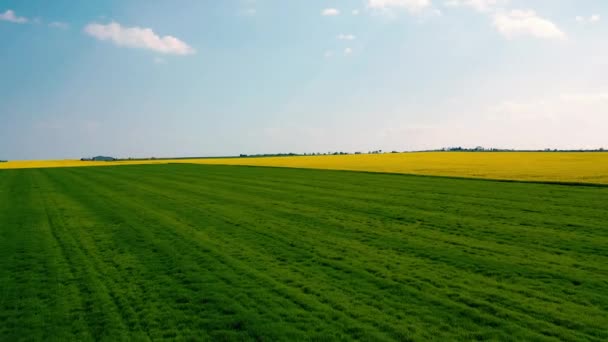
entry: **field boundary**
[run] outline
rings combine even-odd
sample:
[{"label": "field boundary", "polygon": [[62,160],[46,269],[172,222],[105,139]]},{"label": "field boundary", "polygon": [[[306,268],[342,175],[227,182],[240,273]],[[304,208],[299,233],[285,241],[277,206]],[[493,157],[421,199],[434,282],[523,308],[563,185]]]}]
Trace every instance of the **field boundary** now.
[{"label": "field boundary", "polygon": [[63,168],[104,167],[146,166],[165,165],[226,166],[239,167],[262,168],[272,168],[285,169],[306,170],[329,171],[362,173],[375,174],[396,175],[438,178],[460,180],[478,180],[494,182],[557,185],[583,187],[608,188],[608,184],[601,183],[543,180],[504,179],[499,178],[477,177],[454,176],[396,172],[365,170],[333,169],[306,167],[275,166],[267,165],[247,165],[225,164],[210,164],[190,162],[172,162],[176,159],[170,160],[168,159],[163,161],[151,163],[128,163],[99,162],[99,165],[92,165],[88,164],[84,165],[47,166],[20,168],[0,168],[0,172],[8,170],[44,169]]},{"label": "field boundary", "polygon": [[[607,188],[608,184],[584,182],[567,182],[553,181],[531,180],[505,179],[497,179],[493,178],[453,176],[407,173],[394,172],[376,171],[337,169],[309,168],[299,167],[276,166],[260,165],[244,165],[222,164],[211,164],[189,163],[168,163],[164,165],[172,164],[177,165],[182,164],[194,165],[247,167],[256,168],[272,168],[285,169],[308,170],[325,171],[348,172],[391,175],[406,176],[425,177],[459,180],[479,180],[493,182],[516,183],[526,183],[537,184],[554,185],[575,186],[594,187]],[[158,164],[140,164],[143,165],[160,165]]]}]

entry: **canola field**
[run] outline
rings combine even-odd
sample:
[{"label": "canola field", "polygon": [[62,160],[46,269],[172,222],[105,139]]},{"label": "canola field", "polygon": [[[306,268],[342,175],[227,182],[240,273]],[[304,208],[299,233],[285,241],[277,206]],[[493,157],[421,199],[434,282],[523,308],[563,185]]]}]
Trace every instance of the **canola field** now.
[{"label": "canola field", "polygon": [[423,152],[421,153],[405,153],[315,156],[252,158],[212,159],[193,161],[197,163],[214,164],[264,166],[326,169],[409,174],[506,180],[534,181],[608,184],[608,153],[500,152],[485,152],[481,153],[467,152]]},{"label": "canola field", "polygon": [[237,165],[281,167],[326,169],[439,176],[544,182],[608,184],[608,153],[549,152],[419,152],[410,153],[310,156],[243,158],[216,158],[104,162],[84,162],[76,160],[54,161],[29,161],[0,163],[0,169],[25,168],[123,165],[136,164],[154,164],[183,163]]},{"label": "canola field", "polygon": [[115,341],[138,340],[288,341],[307,340],[418,341],[423,340],[608,341],[608,187],[598,187],[489,181],[323,170],[208,165],[172,164],[87,168],[52,168],[0,170],[0,340]]}]

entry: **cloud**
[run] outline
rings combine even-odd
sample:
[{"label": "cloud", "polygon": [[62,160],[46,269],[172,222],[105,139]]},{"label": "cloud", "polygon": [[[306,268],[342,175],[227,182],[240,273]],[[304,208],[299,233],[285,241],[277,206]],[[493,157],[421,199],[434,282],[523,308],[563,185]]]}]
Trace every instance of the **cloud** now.
[{"label": "cloud", "polygon": [[596,105],[601,104],[608,105],[608,92],[591,92],[587,93],[569,93],[560,95],[559,98],[560,100],[581,105]]},{"label": "cloud", "polygon": [[94,23],[89,24],[84,28],[84,32],[97,39],[103,41],[108,40],[112,41],[115,45],[133,48],[138,48],[151,50],[165,54],[186,55],[195,53],[194,49],[184,42],[177,38],[172,36],[166,36],[160,37],[151,28],[129,27],[124,27],[114,21],[106,25]]},{"label": "cloud", "polygon": [[9,22],[22,24],[28,22],[28,19],[24,17],[20,17],[16,15],[14,11],[10,10],[6,10],[4,13],[0,13],[0,21],[7,21]]},{"label": "cloud", "polygon": [[254,0],[241,0],[241,10],[239,10],[238,14],[242,16],[254,16],[258,13],[255,7],[256,5],[256,1]]},{"label": "cloud", "polygon": [[54,28],[60,29],[64,29],[64,30],[69,28],[69,24],[68,24],[64,22],[60,22],[56,21],[48,24],[49,27]]},{"label": "cloud", "polygon": [[352,48],[348,47],[344,49],[344,55],[347,56],[352,54],[353,52]]},{"label": "cloud", "polygon": [[417,13],[421,12],[426,9],[432,6],[431,0],[368,0],[367,5],[368,8],[379,10],[388,10],[397,8],[404,9],[411,13]]},{"label": "cloud", "polygon": [[331,50],[327,50],[326,52],[325,50],[324,57],[326,58],[330,58],[334,56],[334,52]]},{"label": "cloud", "polygon": [[356,36],[355,36],[351,34],[339,34],[337,37],[338,40],[346,40],[351,41],[356,39]]},{"label": "cloud", "polygon": [[586,18],[582,16],[576,16],[575,20],[578,22],[583,23],[596,23],[600,21],[601,20],[601,16],[599,14],[595,14]]},{"label": "cloud", "polygon": [[608,104],[608,92],[591,92],[587,93],[566,93],[548,97],[534,99],[514,101],[505,101],[489,108],[489,119],[507,119],[521,121],[546,120],[564,121],[567,120],[582,120],[585,118],[596,120],[607,120],[604,114]]},{"label": "cloud", "polygon": [[244,9],[239,12],[239,15],[244,16],[255,16],[257,14],[257,10],[254,8],[246,8],[248,9]]},{"label": "cloud", "polygon": [[327,8],[323,10],[322,9],[321,15],[324,16],[336,16],[340,14],[340,12],[338,9],[332,8]]},{"label": "cloud", "polygon": [[500,33],[508,39],[512,39],[523,36],[529,36],[542,39],[556,39],[561,40],[566,38],[566,34],[562,31],[552,22],[539,16],[532,10],[512,10],[508,12],[501,12],[494,15],[494,26]]},{"label": "cloud", "polygon": [[357,9],[351,11],[352,15],[356,16],[359,15],[360,11]]},{"label": "cloud", "polygon": [[493,25],[502,35],[508,39],[514,39],[518,37],[527,36],[543,39],[554,39],[561,40],[566,39],[566,34],[555,24],[551,21],[537,15],[535,11],[531,10],[505,10],[501,7],[508,5],[511,0],[447,0],[444,4],[448,7],[467,7],[478,12],[490,15],[493,19]]},{"label": "cloud", "polygon": [[487,12],[491,11],[497,7],[502,6],[508,4],[509,0],[449,0],[444,3],[448,7],[467,7],[471,8],[476,11],[481,12]]},{"label": "cloud", "polygon": [[256,8],[256,1],[254,0],[241,0],[241,8],[238,13],[238,15],[246,17],[251,17],[255,16],[258,12]]}]

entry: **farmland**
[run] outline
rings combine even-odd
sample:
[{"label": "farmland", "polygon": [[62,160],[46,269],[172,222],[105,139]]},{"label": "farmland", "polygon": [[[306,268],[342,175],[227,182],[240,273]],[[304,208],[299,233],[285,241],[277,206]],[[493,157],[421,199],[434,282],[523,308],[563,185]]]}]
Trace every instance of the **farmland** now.
[{"label": "farmland", "polygon": [[287,157],[253,158],[211,159],[194,160],[195,163],[234,165],[269,166],[378,172],[458,177],[509,180],[574,183],[599,183],[608,184],[608,153],[550,152],[419,152],[415,153],[401,153],[321,156]]},{"label": "farmland", "polygon": [[157,339],[270,340],[351,339],[374,340],[478,339],[567,341],[582,340],[600,341],[608,339],[608,187],[516,183],[341,171],[210,165],[169,164],[110,167],[0,170],[0,340],[140,340]]},{"label": "farmland", "polygon": [[102,162],[71,160],[47,161],[11,161],[7,163],[0,163],[0,169],[43,168],[87,166],[104,166],[129,165],[180,163],[261,166],[342,170],[455,177],[542,182],[600,184],[608,184],[608,153],[604,152],[477,152],[417,152],[410,153],[366,154],[276,157],[224,158],[129,160],[113,162]]}]

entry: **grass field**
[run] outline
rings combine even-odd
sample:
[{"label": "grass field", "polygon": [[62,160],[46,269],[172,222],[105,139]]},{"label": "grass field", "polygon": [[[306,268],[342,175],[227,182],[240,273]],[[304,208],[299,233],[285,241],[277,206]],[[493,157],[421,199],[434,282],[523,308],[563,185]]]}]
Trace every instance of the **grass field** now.
[{"label": "grass field", "polygon": [[88,166],[183,163],[287,167],[378,172],[457,177],[546,182],[577,183],[608,184],[608,153],[554,152],[425,152],[421,153],[403,153],[348,155],[242,158],[215,158],[108,162],[84,162],[77,160],[49,161],[16,161],[0,164],[0,169]]},{"label": "grass field", "polygon": [[33,340],[143,340],[152,339],[273,340],[350,339],[373,340],[469,340],[476,339],[570,341],[578,340],[605,341],[608,335],[608,188],[516,183],[335,171],[200,165],[151,165],[114,167],[0,170],[0,341]]}]

